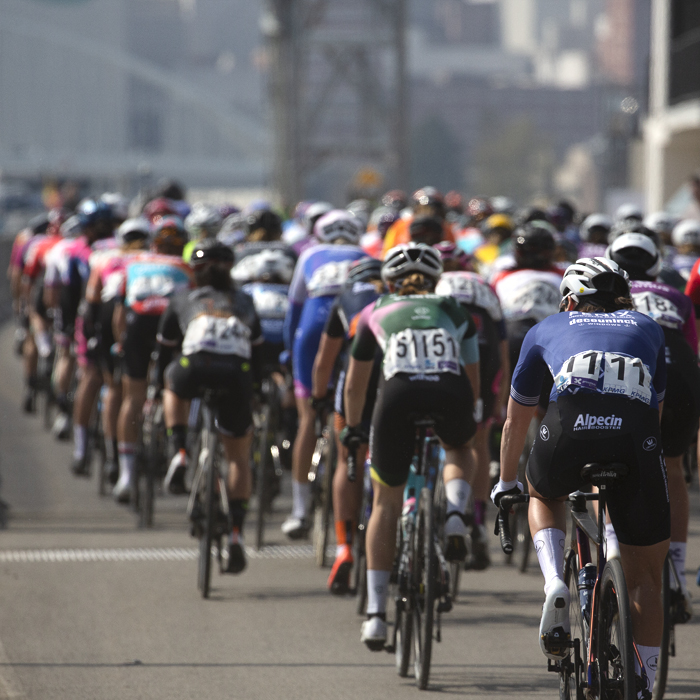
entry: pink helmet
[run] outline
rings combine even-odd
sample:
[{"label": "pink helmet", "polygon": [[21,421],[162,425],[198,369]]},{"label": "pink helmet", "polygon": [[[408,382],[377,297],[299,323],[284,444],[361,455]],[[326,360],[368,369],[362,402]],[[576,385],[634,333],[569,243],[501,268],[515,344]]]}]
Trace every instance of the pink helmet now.
[{"label": "pink helmet", "polygon": [[433,246],[438,252],[443,263],[450,261],[457,263],[460,270],[468,271],[472,271],[471,256],[454,243],[447,241],[441,241]]}]

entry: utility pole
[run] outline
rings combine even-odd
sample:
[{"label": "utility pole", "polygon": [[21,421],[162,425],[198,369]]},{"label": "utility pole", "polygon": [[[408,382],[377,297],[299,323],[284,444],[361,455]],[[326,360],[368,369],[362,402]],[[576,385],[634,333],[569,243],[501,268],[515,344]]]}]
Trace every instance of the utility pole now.
[{"label": "utility pole", "polygon": [[337,201],[345,196],[353,176],[361,170],[376,171],[387,186],[406,188],[408,179],[408,132],[405,28],[406,24],[406,0],[269,0],[261,24],[267,39],[270,58],[270,91],[272,104],[275,151],[273,181],[284,205],[288,207],[315,191]]}]

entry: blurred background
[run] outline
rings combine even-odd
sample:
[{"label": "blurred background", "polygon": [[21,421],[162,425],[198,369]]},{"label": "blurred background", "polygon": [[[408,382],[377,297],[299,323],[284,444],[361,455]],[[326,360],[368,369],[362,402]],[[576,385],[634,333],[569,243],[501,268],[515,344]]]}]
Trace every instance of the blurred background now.
[{"label": "blurred background", "polygon": [[166,176],[184,183],[191,199],[245,202],[264,195],[287,209],[302,199],[324,199],[339,205],[359,196],[373,197],[395,186],[410,191],[426,184],[471,195],[507,195],[520,204],[570,199],[582,211],[614,211],[620,202],[634,202],[651,211],[665,207],[677,214],[692,200],[687,178],[700,167],[700,3],[693,0],[248,0],[3,0],[0,4],[0,226],[8,233],[18,230],[17,221],[58,196],[118,190],[130,196]]}]

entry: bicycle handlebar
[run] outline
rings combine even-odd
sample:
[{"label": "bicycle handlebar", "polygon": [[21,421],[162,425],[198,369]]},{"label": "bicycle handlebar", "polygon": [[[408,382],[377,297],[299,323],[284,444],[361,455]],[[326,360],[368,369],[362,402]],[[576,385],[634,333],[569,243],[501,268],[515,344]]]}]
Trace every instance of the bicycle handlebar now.
[{"label": "bicycle handlebar", "polygon": [[513,546],[508,515],[512,506],[516,504],[529,502],[529,494],[517,494],[519,495],[502,496],[499,502],[499,507],[494,530],[494,534],[499,535],[501,546],[504,553],[508,555],[512,554]]}]

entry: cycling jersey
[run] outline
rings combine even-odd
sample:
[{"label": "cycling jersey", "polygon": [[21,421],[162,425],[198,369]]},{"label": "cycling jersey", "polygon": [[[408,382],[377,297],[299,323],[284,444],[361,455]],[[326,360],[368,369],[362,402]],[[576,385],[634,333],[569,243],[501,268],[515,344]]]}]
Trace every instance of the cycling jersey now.
[{"label": "cycling jersey", "polygon": [[585,258],[606,257],[607,248],[607,244],[592,243],[586,242],[581,242],[577,244],[578,252],[578,258]]},{"label": "cycling jersey", "polygon": [[672,268],[678,272],[685,280],[688,280],[692,269],[698,259],[698,255],[694,254],[684,254],[676,253],[672,258],[670,262]]},{"label": "cycling jersey", "polygon": [[403,373],[421,376],[448,373],[459,375],[463,365],[479,362],[478,338],[475,324],[470,314],[454,299],[434,294],[401,296],[397,294],[388,294],[364,309],[361,313],[351,355],[358,360],[367,361],[373,359],[377,344],[381,347],[383,354],[383,377],[388,380],[398,373]]},{"label": "cycling jersey", "polygon": [[122,283],[119,296],[123,298],[125,306],[142,315],[161,315],[167,306],[169,298],[178,292],[192,287],[192,272],[179,256],[168,255],[146,252],[135,255],[127,261],[124,279]]},{"label": "cycling jersey", "polygon": [[309,397],[311,392],[313,363],[319,346],[321,335],[334,299],[342,290],[350,266],[354,261],[364,257],[364,253],[359,246],[332,244],[319,244],[305,250],[299,258],[289,290],[290,307],[284,321],[284,337],[285,347],[292,350],[293,369],[296,395],[300,397]]},{"label": "cycling jersey", "polygon": [[32,238],[26,250],[23,274],[33,282],[44,273],[46,266],[46,257],[50,250],[58,243],[63,240],[62,235],[56,235],[48,236],[44,234],[39,234]]},{"label": "cycling jersey", "polygon": [[538,322],[550,315],[557,313],[561,299],[559,288],[563,272],[553,267],[545,270],[523,269],[516,268],[497,271],[491,282],[500,301],[506,321],[532,320]]},{"label": "cycling jersey", "polygon": [[[636,311],[622,310],[611,313],[583,313],[575,311],[560,313],[546,318],[527,333],[512,377],[511,396],[519,404],[533,406],[538,403],[543,379],[548,371],[554,379],[554,385],[550,394],[550,401],[556,401],[560,396],[582,392],[620,395],[637,400],[654,408],[663,400],[666,388],[665,344],[663,332],[658,324],[650,318]],[[616,421],[597,424],[602,430],[618,428]]]},{"label": "cycling jersey", "polygon": [[[401,218],[394,222],[388,229],[383,242],[382,257],[385,257],[387,252],[392,248],[400,244],[411,242],[410,227],[413,217]],[[451,242],[455,242],[455,238],[452,225],[445,221],[442,222],[443,232],[443,240]]]}]

